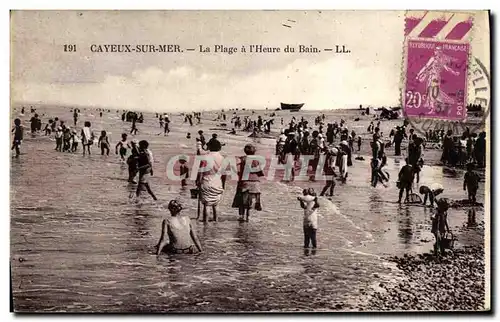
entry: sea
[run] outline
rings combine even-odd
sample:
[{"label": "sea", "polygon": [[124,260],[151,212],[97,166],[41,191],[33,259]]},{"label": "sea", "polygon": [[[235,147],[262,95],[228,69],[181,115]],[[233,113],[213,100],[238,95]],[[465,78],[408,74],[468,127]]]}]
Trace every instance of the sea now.
[{"label": "sea", "polygon": [[[80,147],[77,153],[56,152],[54,137],[29,133],[30,105],[21,116],[21,105],[14,105],[11,111],[11,119],[19,117],[26,129],[20,157],[15,158],[12,151],[10,171],[10,259],[13,306],[16,312],[280,312],[315,312],[348,310],[351,304],[362,300],[367,289],[377,281],[398,278],[398,269],[388,260],[389,256],[428,252],[432,249],[433,239],[430,229],[432,210],[418,205],[397,205],[398,190],[395,184],[398,172],[404,163],[404,156],[395,158],[393,149],[389,149],[387,169],[391,179],[388,186],[370,187],[370,161],[368,124],[375,118],[358,110],[301,111],[226,111],[227,121],[217,120],[217,112],[203,112],[201,124],[189,125],[180,112],[169,113],[171,133],[165,137],[154,112],[144,112],[144,123],[137,123],[139,132],[133,139],[148,141],[155,160],[151,187],[159,199],[157,203],[145,195],[137,203],[128,197],[136,188],[127,182],[127,167],[113,151],[122,134],[130,132],[131,123],[121,121],[122,111],[105,109],[101,118],[95,107],[80,107],[81,114],[75,129],[80,130],[84,121],[90,121],[96,135],[106,129],[112,145],[110,156],[102,156],[95,144],[91,155],[83,156]],[[320,198],[318,238],[318,249],[303,249],[303,211],[296,200],[304,188],[321,189],[325,182],[262,180],[262,211],[252,211],[249,223],[238,223],[238,210],[231,207],[236,185],[229,181],[219,206],[219,222],[197,223],[197,200],[191,198],[192,180],[186,189],[166,178],[165,171],[169,159],[174,155],[195,153],[195,136],[201,128],[208,139],[214,132],[225,145],[221,153],[228,155],[243,155],[244,144],[255,143],[259,154],[274,154],[275,140],[280,130],[293,116],[314,122],[314,117],[324,113],[327,122],[346,120],[346,125],[363,138],[362,149],[352,155],[365,160],[354,160],[345,185],[338,181],[332,198]],[[184,205],[183,215],[191,217],[204,249],[202,253],[194,255],[155,255],[155,246],[160,237],[162,220],[168,215],[164,205],[177,197]],[[464,171],[437,166],[440,150],[425,150],[420,185],[438,183],[446,189],[442,196],[452,199],[465,199],[466,195],[462,188]],[[229,135],[232,115],[275,118],[271,138],[251,138],[247,132],[237,131],[237,135]],[[71,106],[35,105],[44,125],[57,116],[73,127]],[[467,222],[467,211],[451,209],[449,213],[450,227],[455,230]],[[381,121],[382,132],[387,136],[393,127],[401,124],[402,120]],[[484,186],[480,186],[477,200],[484,203]],[[468,243],[467,235],[461,235],[458,243]],[[477,220],[483,220],[484,212],[478,211]]]}]

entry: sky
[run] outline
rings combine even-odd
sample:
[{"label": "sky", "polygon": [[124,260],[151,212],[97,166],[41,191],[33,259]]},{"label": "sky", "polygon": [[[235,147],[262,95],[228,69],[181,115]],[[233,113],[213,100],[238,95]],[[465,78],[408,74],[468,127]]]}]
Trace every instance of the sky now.
[{"label": "sky", "polygon": [[[352,108],[360,105],[385,106],[399,106],[404,24],[404,12],[400,11],[139,11],[12,11],[11,16],[11,101],[109,107],[151,111],[188,111],[239,108],[277,108],[281,102],[294,103],[306,103],[304,109]],[[321,49],[343,44],[350,50],[350,54],[337,54],[333,52],[309,53],[237,53],[233,54],[189,52],[177,53],[92,53],[89,47],[94,44],[176,44],[183,48],[213,47],[219,45],[240,47],[256,44],[272,47],[311,45]],[[77,52],[64,52],[63,44],[76,44]]]}]

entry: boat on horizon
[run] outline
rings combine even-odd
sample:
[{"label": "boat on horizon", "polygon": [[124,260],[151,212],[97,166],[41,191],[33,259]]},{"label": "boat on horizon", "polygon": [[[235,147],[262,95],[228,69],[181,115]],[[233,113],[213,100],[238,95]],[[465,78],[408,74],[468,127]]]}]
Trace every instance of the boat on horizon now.
[{"label": "boat on horizon", "polygon": [[294,104],[280,103],[281,105],[281,110],[299,111],[304,105],[306,103]]}]

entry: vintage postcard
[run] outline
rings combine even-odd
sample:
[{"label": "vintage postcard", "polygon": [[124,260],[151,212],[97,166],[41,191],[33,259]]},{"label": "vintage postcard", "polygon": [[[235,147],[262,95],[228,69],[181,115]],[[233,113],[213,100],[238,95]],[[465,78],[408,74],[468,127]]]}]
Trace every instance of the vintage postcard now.
[{"label": "vintage postcard", "polygon": [[491,143],[490,128],[490,13],[486,11],[119,11],[60,11],[14,10],[10,12],[11,54],[10,264],[13,310],[18,313],[35,312],[212,312],[227,313],[256,312],[487,311],[491,310],[490,221]]}]

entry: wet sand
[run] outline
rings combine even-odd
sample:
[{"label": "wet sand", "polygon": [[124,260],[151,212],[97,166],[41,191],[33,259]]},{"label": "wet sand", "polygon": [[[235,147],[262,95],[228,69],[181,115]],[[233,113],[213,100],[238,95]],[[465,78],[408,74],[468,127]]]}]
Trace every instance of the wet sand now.
[{"label": "wet sand", "polygon": [[[432,247],[433,237],[430,231],[430,208],[396,204],[397,192],[394,182],[403,160],[390,149],[387,169],[392,177],[389,187],[369,187],[368,118],[353,123],[360,111],[336,111],[327,113],[327,122],[346,118],[348,127],[364,137],[362,152],[366,161],[355,161],[345,185],[338,183],[332,199],[321,198],[318,238],[319,249],[315,252],[302,249],[302,212],[295,198],[303,187],[312,187],[319,191],[324,183],[263,181],[262,185],[264,210],[253,214],[249,223],[237,223],[237,210],[230,208],[236,185],[229,183],[220,206],[221,222],[196,225],[205,251],[198,255],[154,256],[154,246],[159,239],[161,219],[166,215],[150,198],[137,205],[128,201],[128,194],[135,188],[126,182],[127,171],[116,155],[101,156],[94,145],[92,156],[77,154],[54,152],[55,142],[41,135],[32,139],[28,132],[21,148],[23,155],[11,162],[11,259],[14,306],[16,312],[156,312],[179,311],[202,312],[259,311],[318,311],[349,310],[349,305],[366,297],[364,293],[374,282],[402,274],[389,257],[428,252]],[[190,127],[179,115],[171,115],[171,134],[164,138],[154,114],[145,113],[145,124],[138,124],[139,132],[136,139],[147,139],[155,157],[155,174],[150,182],[162,205],[180,195],[185,207],[184,214],[196,218],[196,200],[190,199],[189,192],[168,181],[163,174],[169,157],[181,153],[194,153],[196,131],[201,128],[208,139],[218,124],[213,113],[204,115],[202,125]],[[465,194],[461,189],[464,171],[449,172],[433,164],[441,154],[434,150],[425,152],[426,165],[422,170],[421,184],[441,183],[446,189],[443,196],[453,199],[463,199]],[[89,119],[96,134],[102,129],[107,130],[113,147],[122,132],[130,130],[130,123],[122,122],[117,112],[105,113],[101,120],[97,111],[83,110],[79,125]],[[245,142],[256,142],[260,154],[274,153],[274,139],[250,139],[245,131],[234,137],[222,130],[217,132],[221,141],[227,143],[222,152],[229,155],[241,155]],[[452,209],[449,214],[450,228],[455,229],[468,220],[464,209]],[[37,112],[72,121],[70,109],[39,108]],[[311,121],[317,112],[278,112],[277,122],[282,115],[286,120],[303,115]],[[470,233],[463,232],[457,246],[479,243]],[[392,127],[403,121],[382,121],[383,132],[387,135]],[[484,185],[478,192],[479,201],[484,203]],[[484,220],[484,213],[479,211],[476,220]],[[186,132],[191,132],[192,140],[185,139]]]}]

